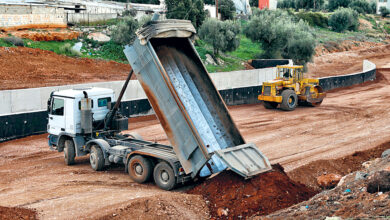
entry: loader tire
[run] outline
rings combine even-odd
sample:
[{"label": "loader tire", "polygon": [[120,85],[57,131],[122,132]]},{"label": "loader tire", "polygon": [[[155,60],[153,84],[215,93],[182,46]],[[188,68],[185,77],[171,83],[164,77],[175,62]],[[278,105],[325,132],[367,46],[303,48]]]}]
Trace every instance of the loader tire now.
[{"label": "loader tire", "polygon": [[291,111],[295,109],[298,103],[298,98],[295,92],[296,91],[290,90],[284,90],[281,95],[282,95],[282,102],[280,106],[281,109],[287,111]]},{"label": "loader tire", "polygon": [[90,163],[93,170],[97,171],[101,171],[104,167],[104,163],[105,161],[103,153],[101,148],[97,146],[93,146],[91,147],[90,158]]},{"label": "loader tire", "polygon": [[64,147],[64,156],[65,164],[69,166],[69,165],[73,165],[75,162],[75,149],[74,145],[73,140],[67,139],[69,140],[65,140]]},{"label": "loader tire", "polygon": [[267,109],[275,109],[277,107],[278,103],[276,102],[272,102],[264,101],[264,107]]},{"label": "loader tire", "polygon": [[159,162],[154,169],[154,173],[153,174],[156,185],[160,188],[168,191],[174,189],[176,185],[176,177],[172,168],[168,163],[164,162]]},{"label": "loader tire", "polygon": [[153,167],[152,162],[147,158],[139,155],[135,155],[137,156],[132,157],[129,162],[128,165],[128,172],[132,180],[138,183],[144,183],[150,180],[153,174]]}]

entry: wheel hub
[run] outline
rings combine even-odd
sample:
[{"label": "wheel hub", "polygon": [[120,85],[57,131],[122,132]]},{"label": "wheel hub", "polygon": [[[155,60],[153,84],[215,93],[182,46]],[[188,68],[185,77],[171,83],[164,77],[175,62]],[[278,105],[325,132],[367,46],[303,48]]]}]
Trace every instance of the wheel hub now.
[{"label": "wheel hub", "polygon": [[165,171],[162,171],[161,175],[161,179],[165,182],[168,182],[169,178],[169,174]]},{"label": "wheel hub", "polygon": [[141,165],[140,164],[136,164],[135,166],[135,170],[136,174],[141,175],[142,175],[143,171],[143,169]]},{"label": "wheel hub", "polygon": [[91,154],[90,155],[90,161],[92,165],[95,165],[96,159],[95,155],[93,153]]}]

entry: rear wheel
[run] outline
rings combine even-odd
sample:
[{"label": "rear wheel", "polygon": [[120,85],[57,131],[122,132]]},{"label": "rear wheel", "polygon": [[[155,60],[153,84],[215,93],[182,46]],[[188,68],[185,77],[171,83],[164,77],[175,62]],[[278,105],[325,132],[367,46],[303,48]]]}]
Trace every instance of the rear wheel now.
[{"label": "rear wheel", "polygon": [[264,101],[264,107],[267,109],[275,109],[277,107],[278,103],[276,102],[272,102]]},{"label": "rear wheel", "polygon": [[296,91],[290,90],[284,90],[281,95],[282,95],[282,102],[280,106],[281,109],[287,111],[291,111],[295,109],[298,103],[298,98],[295,92]]},{"label": "rear wheel", "polygon": [[138,183],[143,183],[148,181],[151,179],[153,172],[153,167],[152,163],[149,159],[139,155],[135,155],[137,156],[132,157],[129,162],[128,165],[128,172],[132,180],[133,180]]},{"label": "rear wheel", "polygon": [[175,188],[176,184],[176,178],[174,174],[174,172],[171,166],[165,162],[159,162],[154,169],[154,174],[153,172],[154,180],[155,182],[158,187],[165,190],[171,190]]},{"label": "rear wheel", "polygon": [[64,150],[64,154],[65,164],[68,165],[73,165],[75,162],[75,150],[73,140],[67,139],[69,140],[65,140],[64,146],[65,144]]},{"label": "rear wheel", "polygon": [[104,156],[102,151],[100,147],[96,146],[92,146],[90,154],[90,162],[92,169],[96,170],[94,171],[99,171],[103,169],[104,165]]}]

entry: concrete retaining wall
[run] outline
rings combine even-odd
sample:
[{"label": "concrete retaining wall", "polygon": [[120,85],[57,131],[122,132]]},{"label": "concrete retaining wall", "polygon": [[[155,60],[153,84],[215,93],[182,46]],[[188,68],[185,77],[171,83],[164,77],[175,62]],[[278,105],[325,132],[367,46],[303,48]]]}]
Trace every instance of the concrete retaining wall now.
[{"label": "concrete retaining wall", "polygon": [[115,19],[119,16],[118,15],[117,13],[104,13],[100,14],[82,13],[68,13],[67,15],[67,19],[68,23],[88,23],[92,22],[103,21],[111,19]]}]

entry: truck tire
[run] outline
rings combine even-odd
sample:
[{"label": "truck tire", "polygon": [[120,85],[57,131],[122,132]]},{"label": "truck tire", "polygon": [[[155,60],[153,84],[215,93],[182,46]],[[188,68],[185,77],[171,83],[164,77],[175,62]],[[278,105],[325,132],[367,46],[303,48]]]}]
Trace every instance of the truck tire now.
[{"label": "truck tire", "polygon": [[291,90],[287,89],[289,90],[284,90],[281,95],[282,95],[282,102],[280,106],[281,109],[287,111],[291,111],[295,109],[298,103],[298,98],[295,92],[296,91]]},{"label": "truck tire", "polygon": [[128,165],[128,172],[132,180],[138,183],[144,183],[150,180],[153,174],[153,167],[152,162],[147,158],[139,155],[135,155],[137,156],[132,157],[129,162]]},{"label": "truck tire", "polygon": [[153,174],[156,185],[160,188],[168,191],[174,189],[176,185],[176,178],[173,170],[171,166],[165,162],[159,162],[154,169],[154,173]]},{"label": "truck tire", "polygon": [[105,162],[103,153],[100,147],[94,145],[94,146],[91,147],[90,158],[90,162],[92,169],[94,169],[96,171],[101,171],[104,167],[104,162]]},{"label": "truck tire", "polygon": [[272,102],[264,101],[264,107],[267,109],[275,109],[277,107],[278,103],[276,102]]},{"label": "truck tire", "polygon": [[75,162],[75,149],[73,141],[74,140],[68,139],[64,141],[64,154],[65,164],[69,166],[69,165],[73,165]]}]

